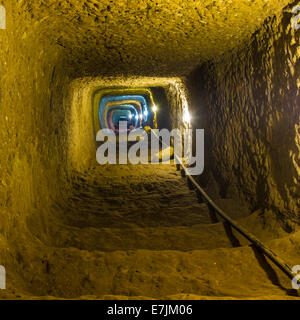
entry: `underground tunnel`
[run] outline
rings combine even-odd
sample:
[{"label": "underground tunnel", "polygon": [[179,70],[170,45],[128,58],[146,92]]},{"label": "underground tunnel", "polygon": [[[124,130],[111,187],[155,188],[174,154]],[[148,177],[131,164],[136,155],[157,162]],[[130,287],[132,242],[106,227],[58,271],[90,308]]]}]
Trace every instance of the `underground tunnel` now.
[{"label": "underground tunnel", "polygon": [[[0,266],[0,299],[165,299],[169,300],[236,299],[299,299],[297,273],[300,269],[300,107],[300,2],[287,0],[125,0],[0,0]],[[112,137],[118,147],[130,135],[136,137],[136,143],[147,143],[146,152],[154,140],[160,147],[155,158],[147,153],[147,161],[138,163],[98,163],[98,150],[105,146]],[[189,156],[197,154],[197,132],[204,133],[204,147],[199,149],[204,155],[203,171],[194,174],[179,147],[188,145]],[[171,138],[169,147],[159,134],[161,130],[178,132],[180,139]]]}]

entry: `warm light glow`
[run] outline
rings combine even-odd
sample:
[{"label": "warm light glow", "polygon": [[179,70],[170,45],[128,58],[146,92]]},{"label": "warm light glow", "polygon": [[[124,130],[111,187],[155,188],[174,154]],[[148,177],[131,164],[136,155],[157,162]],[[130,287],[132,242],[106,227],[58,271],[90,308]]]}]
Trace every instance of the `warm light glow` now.
[{"label": "warm light glow", "polygon": [[187,109],[184,111],[183,118],[183,122],[185,122],[189,123],[191,121],[191,117],[188,110]]},{"label": "warm light glow", "polygon": [[143,119],[143,114],[140,114],[140,119]]},{"label": "warm light glow", "polygon": [[152,110],[154,112],[156,112],[158,109],[156,105],[153,105]]}]

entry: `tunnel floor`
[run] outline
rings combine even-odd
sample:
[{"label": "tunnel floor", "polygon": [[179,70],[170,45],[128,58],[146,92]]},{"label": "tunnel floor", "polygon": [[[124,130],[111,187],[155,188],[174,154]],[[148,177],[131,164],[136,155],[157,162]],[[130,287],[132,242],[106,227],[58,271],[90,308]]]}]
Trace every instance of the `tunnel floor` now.
[{"label": "tunnel floor", "polygon": [[[142,299],[156,298],[165,299],[228,299],[246,298],[253,299],[292,299],[294,294],[290,289],[290,281],[273,265],[223,222],[212,221],[207,205],[203,203],[198,203],[196,193],[189,189],[186,181],[173,163],[156,165],[110,165],[92,168],[86,174],[73,176],[73,190],[67,200],[55,205],[46,221],[39,219],[40,212],[36,212],[27,222],[26,241],[12,240],[16,249],[15,262],[11,267],[16,273],[8,275],[15,286],[2,294],[1,298],[18,298],[26,299],[43,298]],[[229,199],[218,199],[217,203],[249,230],[291,262],[300,252],[299,233],[289,234],[283,231],[270,212],[257,211],[251,214],[248,209]]]}]

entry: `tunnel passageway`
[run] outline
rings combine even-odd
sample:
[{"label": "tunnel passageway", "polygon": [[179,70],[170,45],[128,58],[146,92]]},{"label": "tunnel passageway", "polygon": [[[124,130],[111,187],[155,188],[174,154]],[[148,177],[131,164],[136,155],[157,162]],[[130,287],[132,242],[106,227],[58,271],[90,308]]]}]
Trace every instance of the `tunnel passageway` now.
[{"label": "tunnel passageway", "polygon": [[[121,162],[127,158],[107,164],[110,148],[101,159],[101,146],[108,146],[109,137],[102,132],[109,132],[120,148],[124,135],[145,132],[144,138],[127,144],[126,151],[136,142],[148,141],[154,132],[177,132],[188,157],[202,151],[204,170],[193,175],[193,179],[229,217],[251,233],[282,258],[291,268],[300,264],[300,99],[300,41],[295,12],[298,1],[284,0],[155,0],[128,1],[96,0],[1,0],[0,6],[0,28],[0,271],[5,270],[6,289],[0,289],[0,299],[300,299],[287,276],[257,246],[247,240],[227,221],[217,216],[214,208],[178,167],[175,154],[176,137],[171,138],[171,146],[156,154],[147,154],[145,159],[135,153],[138,164]],[[170,162],[148,163],[170,152]],[[196,132],[205,142],[198,149]],[[148,144],[144,150],[152,150],[153,146]],[[115,155],[119,157],[122,153],[118,148]]]}]

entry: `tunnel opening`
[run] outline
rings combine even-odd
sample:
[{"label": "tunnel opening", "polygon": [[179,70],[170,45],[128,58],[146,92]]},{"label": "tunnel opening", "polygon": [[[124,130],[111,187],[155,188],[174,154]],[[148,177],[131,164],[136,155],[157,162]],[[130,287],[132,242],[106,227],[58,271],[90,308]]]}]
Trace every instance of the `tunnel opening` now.
[{"label": "tunnel opening", "polygon": [[296,1],[207,0],[207,5],[188,1],[157,1],[156,5],[147,0],[115,3],[95,0],[82,3],[74,0],[59,2],[53,0],[25,1],[1,1],[6,10],[6,29],[0,29],[0,104],[2,115],[0,119],[0,222],[0,263],[6,270],[6,290],[0,290],[0,299],[58,298],[216,299],[293,298],[290,282],[275,265],[251,247],[249,242],[215,214],[182,170],[178,173],[173,158],[170,164],[99,165],[96,156],[98,130],[107,128],[120,135],[120,120],[126,123],[126,133],[149,127],[153,129],[205,129],[205,168],[203,174],[194,178],[224,211],[275,251],[291,266],[299,264],[299,160],[300,145],[299,84],[299,37],[293,12]]},{"label": "tunnel opening", "polygon": [[[94,94],[95,104],[99,106],[98,115],[101,129],[112,129],[115,131],[119,131],[115,127],[118,123],[120,119],[114,112],[116,112],[115,106],[118,106],[118,113],[122,109],[128,109],[127,115],[123,116],[123,120],[127,121],[129,126],[128,130],[130,130],[129,122],[136,125],[131,129],[140,128],[148,124],[153,126],[153,120],[154,116],[151,110],[154,104],[151,91],[147,89],[131,88],[117,89],[110,91],[101,90]],[[127,108],[131,105],[132,112]],[[95,127],[99,129],[99,126]]]}]

